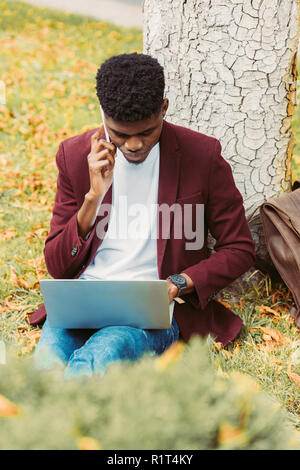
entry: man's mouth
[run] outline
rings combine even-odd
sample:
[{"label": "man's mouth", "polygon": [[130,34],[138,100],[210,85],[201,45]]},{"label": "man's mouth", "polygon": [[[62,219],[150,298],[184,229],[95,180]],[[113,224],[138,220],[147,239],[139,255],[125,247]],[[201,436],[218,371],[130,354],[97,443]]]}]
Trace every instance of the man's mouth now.
[{"label": "man's mouth", "polygon": [[129,153],[124,153],[124,156],[129,159],[136,159],[145,158],[143,157],[147,156],[147,152],[142,152],[144,153],[133,153],[127,154]]}]

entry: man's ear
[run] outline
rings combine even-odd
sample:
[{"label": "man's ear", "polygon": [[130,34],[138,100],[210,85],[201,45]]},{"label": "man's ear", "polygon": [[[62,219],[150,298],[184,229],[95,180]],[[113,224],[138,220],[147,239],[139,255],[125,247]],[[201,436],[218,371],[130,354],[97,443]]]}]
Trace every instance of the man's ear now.
[{"label": "man's ear", "polygon": [[169,100],[166,98],[163,99],[162,109],[162,113],[163,117],[164,117],[167,111],[169,104]]}]

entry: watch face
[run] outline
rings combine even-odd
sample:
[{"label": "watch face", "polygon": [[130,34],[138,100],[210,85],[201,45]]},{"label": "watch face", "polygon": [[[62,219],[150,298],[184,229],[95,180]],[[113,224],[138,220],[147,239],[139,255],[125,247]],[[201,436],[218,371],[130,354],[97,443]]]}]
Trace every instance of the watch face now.
[{"label": "watch face", "polygon": [[186,286],[186,279],[181,275],[176,275],[178,274],[170,276],[171,281],[175,284],[178,286],[176,287],[181,287]]}]

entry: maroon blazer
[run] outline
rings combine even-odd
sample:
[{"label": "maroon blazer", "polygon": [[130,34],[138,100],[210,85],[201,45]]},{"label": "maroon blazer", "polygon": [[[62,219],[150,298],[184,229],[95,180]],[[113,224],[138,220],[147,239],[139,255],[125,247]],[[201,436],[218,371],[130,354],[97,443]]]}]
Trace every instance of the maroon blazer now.
[{"label": "maroon blazer", "polygon": [[[174,217],[170,217],[170,238],[162,234],[160,220],[157,244],[157,258],[159,278],[164,280],[171,274],[185,272],[195,283],[195,291],[182,297],[186,303],[175,303],[174,315],[179,327],[181,337],[187,342],[193,333],[205,336],[210,333],[216,340],[226,345],[236,337],[242,326],[242,320],[218,302],[212,300],[213,295],[244,273],[254,264],[255,257],[254,244],[245,216],[242,197],[235,185],[230,165],[221,157],[221,145],[217,139],[164,121],[160,141],[160,158],[158,204],[192,204],[192,217],[195,217],[196,204],[204,204],[205,212],[205,240],[203,248],[195,250],[187,250],[185,244],[189,239],[174,237]],[[87,241],[78,235],[77,214],[84,201],[84,197],[90,188],[90,183],[87,157],[90,151],[90,139],[95,129],[67,139],[60,144],[56,157],[58,170],[57,189],[49,234],[45,242],[44,255],[47,268],[51,276],[58,279],[78,278],[93,259],[101,241],[96,232],[97,223],[106,215],[98,215]],[[46,313],[44,303],[30,317],[30,324],[37,324],[45,319]],[[216,240],[213,254],[208,257],[207,242],[207,233],[208,229]],[[103,203],[111,203],[112,195],[112,186],[104,197]]]}]

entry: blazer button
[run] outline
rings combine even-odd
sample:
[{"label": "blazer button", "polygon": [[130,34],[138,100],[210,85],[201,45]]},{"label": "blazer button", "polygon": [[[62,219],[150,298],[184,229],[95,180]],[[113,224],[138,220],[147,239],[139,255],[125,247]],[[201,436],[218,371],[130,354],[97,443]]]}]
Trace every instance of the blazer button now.
[{"label": "blazer button", "polygon": [[71,253],[73,257],[74,256],[75,256],[78,250],[78,246],[76,244],[72,249]]}]

